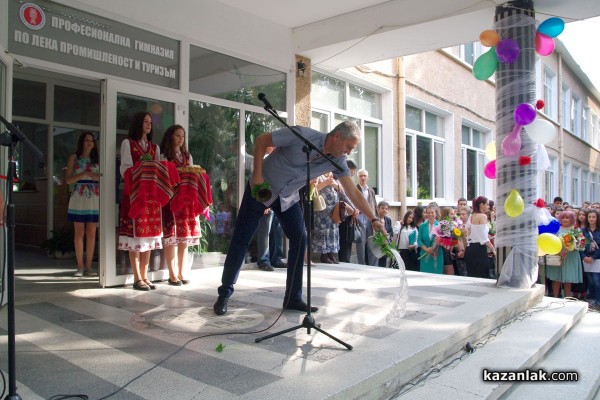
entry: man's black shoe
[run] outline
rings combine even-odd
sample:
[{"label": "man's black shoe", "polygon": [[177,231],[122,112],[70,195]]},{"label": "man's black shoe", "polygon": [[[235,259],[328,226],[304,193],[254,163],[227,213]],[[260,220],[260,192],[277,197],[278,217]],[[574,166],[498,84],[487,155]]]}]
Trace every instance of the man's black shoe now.
[{"label": "man's black shoe", "polygon": [[215,304],[214,303],[213,309],[216,315],[224,315],[228,312],[227,308],[228,298],[220,297],[218,297],[218,299]]},{"label": "man's black shoe", "polygon": [[277,268],[287,268],[287,264],[281,260],[277,262],[274,267]]},{"label": "man's black shoe", "polygon": [[[284,304],[284,308],[288,310],[293,310],[303,312],[307,312],[308,310],[308,306],[306,302],[302,301],[291,301],[286,305],[285,301]],[[314,313],[318,311],[318,307],[312,306],[311,307],[311,312]]]},{"label": "man's black shoe", "polygon": [[265,271],[274,271],[274,267],[269,264],[258,263],[257,265],[258,269]]}]

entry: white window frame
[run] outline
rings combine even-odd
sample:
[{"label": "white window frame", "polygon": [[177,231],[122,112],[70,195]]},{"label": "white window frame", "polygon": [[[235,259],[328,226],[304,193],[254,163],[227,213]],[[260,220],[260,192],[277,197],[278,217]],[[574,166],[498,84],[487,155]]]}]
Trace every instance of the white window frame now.
[{"label": "white window frame", "polygon": [[562,121],[559,121],[562,123],[563,129],[568,130],[566,131],[571,131],[571,99],[570,101],[571,96],[570,89],[567,85],[563,84],[561,90],[562,112]]},{"label": "white window frame", "polygon": [[[488,128],[463,118],[461,126],[461,152],[462,160],[461,160],[463,175],[460,177],[461,181],[461,197],[467,198],[467,151],[471,150],[476,152],[478,159],[483,156],[484,164],[481,171],[477,171],[477,176],[484,176],[483,168],[486,160],[485,149],[488,143],[493,140],[493,132]],[[487,197],[491,197],[492,191],[492,186],[487,178],[478,182],[482,187],[478,186],[476,192]],[[479,131],[482,135],[483,149],[473,146],[473,130]],[[462,127],[466,127],[470,129],[469,136],[469,145],[462,143]]]},{"label": "white window frame", "polygon": [[[453,201],[454,181],[454,175],[448,172],[452,170],[451,166],[454,165],[454,149],[449,147],[454,143],[453,118],[452,114],[447,111],[418,99],[414,98],[406,98],[406,105],[421,109],[422,126],[425,127],[425,111],[436,115],[442,119],[442,126],[443,137],[436,136],[406,128],[407,138],[412,136],[411,155],[413,162],[411,166],[412,170],[410,174],[412,180],[413,196],[407,197],[411,202],[426,201],[436,201],[440,202]],[[431,140],[431,159],[435,161],[433,154],[436,143],[441,143],[444,148],[444,155],[443,166],[440,168],[435,168],[435,164],[431,169],[431,180],[432,184],[431,191],[431,199],[422,199],[417,197],[418,192],[416,162],[417,142],[418,137],[423,137]],[[445,174],[442,178],[444,184],[443,197],[435,197],[436,170],[440,170]]]},{"label": "white window frame", "polygon": [[580,138],[582,137],[582,129],[581,125],[582,117],[582,102],[580,97],[572,94],[571,111],[571,119],[572,133],[576,136]]},{"label": "white window frame", "polygon": [[571,183],[571,205],[577,206],[581,204],[581,168],[579,167],[572,166]]},{"label": "white window frame", "polygon": [[544,64],[543,68],[544,72],[543,85],[543,96],[545,104],[543,111],[547,117],[553,121],[557,121],[557,103],[558,97],[556,92],[557,86],[557,76],[555,72],[550,69],[550,67]]}]

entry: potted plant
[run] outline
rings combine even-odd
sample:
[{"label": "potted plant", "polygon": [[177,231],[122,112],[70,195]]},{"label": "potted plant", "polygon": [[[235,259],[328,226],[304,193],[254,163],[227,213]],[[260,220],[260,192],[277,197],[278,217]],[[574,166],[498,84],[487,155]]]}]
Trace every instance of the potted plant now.
[{"label": "potted plant", "polygon": [[57,231],[53,230],[51,231],[52,237],[41,243],[40,247],[45,250],[50,258],[56,258],[65,259],[73,257],[74,249],[74,237],[72,232],[67,230],[64,227]]}]

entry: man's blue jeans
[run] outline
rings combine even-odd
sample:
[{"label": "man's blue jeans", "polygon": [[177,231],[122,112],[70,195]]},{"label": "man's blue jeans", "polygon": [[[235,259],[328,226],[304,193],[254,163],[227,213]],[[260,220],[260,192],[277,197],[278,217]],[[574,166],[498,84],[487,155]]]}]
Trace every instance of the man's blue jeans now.
[{"label": "man's blue jeans", "polygon": [[[219,297],[229,298],[234,293],[234,287],[240,272],[249,244],[257,229],[259,221],[263,215],[266,207],[252,197],[249,184],[246,186],[239,212],[237,216],[235,226],[224,265],[222,277],[222,284],[218,289]],[[295,204],[285,211],[281,211],[279,198],[270,206],[277,216],[285,234],[289,239],[290,248],[288,255],[288,262],[285,299],[292,301],[302,301],[303,269],[304,257],[307,236],[303,219],[303,214],[299,203]]]},{"label": "man's blue jeans", "polygon": [[271,209],[268,214],[263,215],[260,219],[256,233],[257,251],[257,261],[258,265],[269,265],[276,266],[279,262],[280,264],[283,257],[283,234],[278,219]]},{"label": "man's blue jeans", "polygon": [[600,305],[600,273],[586,272],[588,283],[588,302],[591,304]]}]

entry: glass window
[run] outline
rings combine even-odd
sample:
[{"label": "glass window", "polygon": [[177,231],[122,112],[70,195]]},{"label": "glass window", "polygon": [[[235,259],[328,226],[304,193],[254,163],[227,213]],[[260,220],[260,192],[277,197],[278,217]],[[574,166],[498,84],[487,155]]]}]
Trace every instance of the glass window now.
[{"label": "glass window", "polygon": [[192,100],[189,103],[189,136],[188,145],[195,164],[205,168],[211,180],[214,207],[211,208],[211,216],[212,232],[207,239],[209,251],[227,252],[232,232],[233,225],[227,227],[215,226],[215,220],[214,216],[217,210],[230,214],[231,222],[235,220],[237,214],[238,200],[238,159],[240,110]]},{"label": "glass window", "polygon": [[557,102],[556,89],[556,74],[546,66],[544,66],[544,112],[550,119],[555,120],[556,118],[556,106]]},{"label": "glass window", "polygon": [[444,165],[444,143],[435,141],[434,144],[434,157],[435,171],[434,175],[435,183],[435,198],[444,198],[444,175],[443,171]]},{"label": "glass window", "polygon": [[376,194],[381,194],[381,190],[378,186],[379,178],[378,169],[379,159],[379,126],[365,125],[364,130],[364,150],[365,156],[364,167],[369,173],[369,182],[372,186]]},{"label": "glass window", "polygon": [[440,137],[444,137],[443,130],[443,119],[439,116],[432,113],[425,111],[425,125],[426,127],[425,132],[431,135]]},{"label": "glass window", "polygon": [[462,128],[462,144],[465,145],[471,145],[471,139],[470,135],[471,133],[471,129],[467,126],[463,125]]},{"label": "glass window", "polygon": [[431,181],[432,175],[432,141],[428,138],[421,136],[417,136],[416,166],[417,188],[417,198],[422,199],[432,199]]},{"label": "glass window", "polygon": [[414,197],[413,190],[413,157],[412,144],[414,139],[412,135],[406,135],[406,173],[407,177],[406,186],[406,197]]},{"label": "glass window", "polygon": [[328,114],[315,111],[312,111],[311,122],[311,128],[317,130],[321,132],[327,132],[330,130],[329,127],[329,116]]},{"label": "glass window", "polygon": [[421,132],[423,132],[422,125],[422,120],[421,116],[422,110],[416,107],[410,105],[406,105],[406,128]]},{"label": "glass window", "polygon": [[581,99],[573,94],[572,98],[571,109],[571,125],[572,131],[577,137],[581,137],[582,132],[581,129],[582,114]]},{"label": "glass window", "polygon": [[174,124],[174,117],[175,107],[174,103],[125,94],[119,93],[117,97],[117,154],[120,150],[121,141],[126,138],[129,130],[131,120],[134,114],[139,111],[147,111],[151,114],[152,118],[153,143],[160,144],[164,135],[165,130],[170,126]]},{"label": "glass window", "polygon": [[101,94],[57,85],[54,88],[54,117],[55,121],[76,123],[77,124],[92,126],[100,126],[100,95]]},{"label": "glass window", "polygon": [[345,102],[345,90],[346,84],[344,81],[316,72],[312,72],[311,77],[311,101],[316,105],[325,108],[346,109]]},{"label": "glass window", "polygon": [[350,93],[348,110],[352,112],[358,113],[358,114],[375,118],[380,118],[380,107],[379,103],[381,96],[376,93],[355,85],[349,84],[349,93]]},{"label": "glass window", "polygon": [[570,90],[567,85],[563,85],[562,88],[562,122],[564,129],[571,131],[571,117],[570,119],[571,107]]},{"label": "glass window", "polygon": [[266,132],[271,132],[277,129],[281,128],[280,124],[270,115],[249,112],[245,112],[245,150],[244,159],[245,179],[248,180],[253,167],[253,159],[254,145],[257,137]]},{"label": "glass window", "polygon": [[196,46],[190,45],[190,92],[262,107],[263,103],[257,97],[259,93],[264,93],[274,108],[281,111],[286,111],[286,73],[269,68],[244,60]]},{"label": "glass window", "polygon": [[45,119],[46,115],[46,83],[25,80],[15,78],[13,81],[13,116],[28,117],[32,118]]}]

